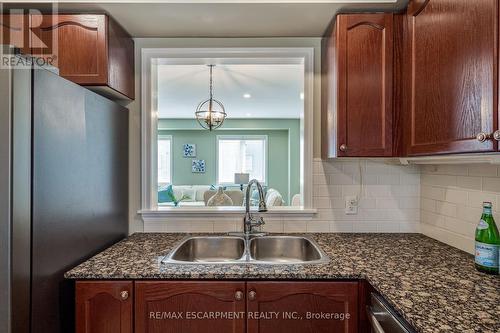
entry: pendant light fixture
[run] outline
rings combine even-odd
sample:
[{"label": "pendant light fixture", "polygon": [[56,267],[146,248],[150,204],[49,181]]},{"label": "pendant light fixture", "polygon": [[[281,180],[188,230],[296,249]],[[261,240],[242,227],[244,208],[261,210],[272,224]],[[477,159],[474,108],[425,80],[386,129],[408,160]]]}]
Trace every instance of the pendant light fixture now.
[{"label": "pendant light fixture", "polygon": [[205,129],[211,131],[220,127],[223,123],[226,117],[226,113],[223,104],[219,101],[213,98],[213,68],[215,65],[211,64],[208,65],[210,73],[209,99],[202,101],[198,106],[195,113],[196,119],[201,126]]}]

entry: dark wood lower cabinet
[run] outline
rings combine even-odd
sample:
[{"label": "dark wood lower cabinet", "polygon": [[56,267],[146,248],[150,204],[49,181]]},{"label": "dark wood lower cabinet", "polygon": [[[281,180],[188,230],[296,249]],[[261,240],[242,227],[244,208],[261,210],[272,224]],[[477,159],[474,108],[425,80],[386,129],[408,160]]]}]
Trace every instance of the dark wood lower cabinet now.
[{"label": "dark wood lower cabinet", "polygon": [[[171,282],[167,281],[161,282],[145,281],[135,283],[135,333],[142,333],[202,333],[206,332],[225,333],[245,333],[245,282],[210,282],[206,281],[198,282]],[[232,317],[225,318],[221,316],[235,316],[239,314],[240,318]]]},{"label": "dark wood lower cabinet", "polygon": [[[247,310],[248,314],[247,327],[247,333],[273,333],[277,332],[296,333],[325,333],[338,332],[353,333],[358,332],[358,282],[300,282],[247,282]],[[268,317],[257,318],[264,314]]]},{"label": "dark wood lower cabinet", "polygon": [[358,295],[364,289],[358,289],[359,281],[247,281],[85,281],[78,281],[76,285],[76,333],[213,333],[274,333],[278,332],[293,333],[321,333],[342,332],[346,333],[365,332],[367,327],[358,323],[361,317],[357,304],[365,304]]},{"label": "dark wood lower cabinet", "polygon": [[77,281],[76,286],[76,333],[133,333],[133,282],[129,281]]}]

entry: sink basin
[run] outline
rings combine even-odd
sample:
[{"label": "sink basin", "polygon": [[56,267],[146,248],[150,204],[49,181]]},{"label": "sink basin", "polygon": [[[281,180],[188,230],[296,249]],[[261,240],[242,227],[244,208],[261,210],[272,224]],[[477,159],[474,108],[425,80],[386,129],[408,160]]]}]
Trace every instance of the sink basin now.
[{"label": "sink basin", "polygon": [[251,261],[257,261],[263,263],[285,264],[296,263],[317,263],[326,262],[327,258],[316,243],[306,237],[296,236],[267,236],[265,237],[258,237],[250,240],[249,248]]},{"label": "sink basin", "polygon": [[238,236],[191,236],[182,240],[162,261],[162,263],[187,264],[237,264],[235,263],[248,264],[316,264],[328,262],[328,258],[314,241],[305,236],[252,236],[248,239]]},{"label": "sink basin", "polygon": [[171,251],[171,253],[162,261],[173,263],[177,262],[182,263],[225,263],[236,262],[242,259],[245,252],[245,240],[239,237],[223,236],[202,236],[198,237],[189,237],[185,239]]}]

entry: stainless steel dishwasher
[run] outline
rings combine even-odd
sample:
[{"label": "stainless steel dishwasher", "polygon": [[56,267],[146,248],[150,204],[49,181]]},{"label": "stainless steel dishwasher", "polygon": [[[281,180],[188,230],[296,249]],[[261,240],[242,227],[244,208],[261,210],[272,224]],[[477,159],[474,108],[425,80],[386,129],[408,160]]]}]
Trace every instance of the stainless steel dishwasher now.
[{"label": "stainless steel dishwasher", "polygon": [[370,299],[370,305],[367,306],[367,313],[371,326],[371,332],[376,333],[411,333],[415,331],[406,323],[402,319],[398,318],[394,312],[379,295],[371,292]]}]

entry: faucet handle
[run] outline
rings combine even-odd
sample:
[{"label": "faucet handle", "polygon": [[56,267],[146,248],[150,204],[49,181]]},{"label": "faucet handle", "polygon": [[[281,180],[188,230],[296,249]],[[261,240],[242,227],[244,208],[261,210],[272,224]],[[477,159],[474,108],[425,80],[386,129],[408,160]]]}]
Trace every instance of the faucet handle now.
[{"label": "faucet handle", "polygon": [[262,218],[264,217],[260,217],[258,223],[260,225],[264,225],[265,223],[264,219]]}]

